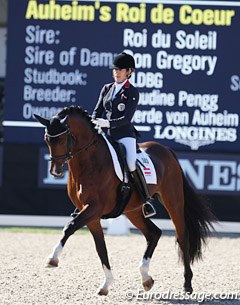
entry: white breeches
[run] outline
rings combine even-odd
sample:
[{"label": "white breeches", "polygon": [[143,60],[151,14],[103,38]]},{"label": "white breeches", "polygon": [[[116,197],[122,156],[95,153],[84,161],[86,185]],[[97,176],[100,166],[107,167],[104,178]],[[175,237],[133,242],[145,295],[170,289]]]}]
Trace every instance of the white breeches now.
[{"label": "white breeches", "polygon": [[131,173],[132,172],[136,170],[136,161],[137,157],[136,146],[136,139],[131,137],[124,137],[126,138],[122,138],[118,140],[117,141],[117,142],[123,144],[126,150],[126,160],[128,167]]}]

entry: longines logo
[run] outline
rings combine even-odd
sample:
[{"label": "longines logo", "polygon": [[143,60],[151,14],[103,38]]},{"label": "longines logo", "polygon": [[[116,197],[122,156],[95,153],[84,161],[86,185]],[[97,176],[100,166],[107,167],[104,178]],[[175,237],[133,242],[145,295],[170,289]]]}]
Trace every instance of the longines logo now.
[{"label": "longines logo", "polygon": [[203,141],[195,140],[184,140],[178,139],[180,140],[175,140],[175,142],[188,146],[192,149],[190,150],[198,150],[199,147],[208,145],[213,144],[216,142],[213,140],[201,140]]},{"label": "longines logo", "polygon": [[[198,192],[208,194],[225,194],[232,195],[234,194],[239,195],[240,187],[240,156],[236,155],[223,155],[196,153],[177,153],[178,159],[187,178]],[[66,188],[68,175],[67,170],[64,177],[60,179],[57,179],[52,176],[49,171],[50,166],[49,155],[47,148],[43,148],[40,150],[39,171],[39,187],[46,188]]]},{"label": "longines logo", "polygon": [[237,130],[238,122],[236,119],[235,128],[220,128],[214,127],[192,126],[177,126],[169,125],[164,128],[159,125],[154,126],[155,131],[154,136],[155,139],[164,139],[172,141],[188,146],[193,150],[197,150],[199,147],[208,145],[213,144],[219,142],[224,142],[229,143],[236,142],[238,138],[237,135]]}]

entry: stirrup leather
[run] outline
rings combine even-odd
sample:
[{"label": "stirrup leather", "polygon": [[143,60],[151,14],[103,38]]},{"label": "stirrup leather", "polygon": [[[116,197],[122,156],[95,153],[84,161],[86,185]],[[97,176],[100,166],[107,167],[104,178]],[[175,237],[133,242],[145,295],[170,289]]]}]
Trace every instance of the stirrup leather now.
[{"label": "stirrup leather", "polygon": [[153,216],[156,215],[156,211],[153,205],[150,201],[151,200],[147,201],[142,205],[142,212],[145,218],[148,218]]}]

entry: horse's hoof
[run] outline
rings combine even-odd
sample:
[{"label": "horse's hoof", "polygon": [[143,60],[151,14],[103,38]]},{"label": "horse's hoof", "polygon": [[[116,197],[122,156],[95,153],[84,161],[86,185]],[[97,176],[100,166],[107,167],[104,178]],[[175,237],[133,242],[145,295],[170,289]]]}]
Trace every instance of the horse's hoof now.
[{"label": "horse's hoof", "polygon": [[193,290],[194,289],[190,286],[185,286],[184,288],[184,292],[188,294],[192,294]]},{"label": "horse's hoof", "polygon": [[143,285],[143,287],[145,291],[149,291],[153,286],[154,285],[154,281],[151,276],[149,279],[142,283]]},{"label": "horse's hoof", "polygon": [[107,296],[108,294],[108,290],[104,288],[103,288],[99,289],[99,291],[97,293],[98,295],[103,296]]},{"label": "horse's hoof", "polygon": [[58,267],[59,259],[57,258],[49,258],[46,264],[46,267]]}]

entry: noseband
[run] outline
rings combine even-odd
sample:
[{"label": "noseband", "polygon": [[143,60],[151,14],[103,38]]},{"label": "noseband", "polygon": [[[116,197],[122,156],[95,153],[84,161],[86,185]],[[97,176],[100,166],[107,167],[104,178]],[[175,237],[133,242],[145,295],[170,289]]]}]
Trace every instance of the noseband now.
[{"label": "noseband", "polygon": [[96,142],[95,135],[93,137],[91,141],[87,144],[82,147],[74,153],[72,151],[73,145],[75,141],[75,137],[71,132],[69,128],[63,132],[56,135],[50,135],[45,129],[45,137],[56,138],[60,136],[61,135],[66,134],[67,138],[67,153],[59,156],[54,156],[50,155],[50,160],[55,162],[60,160],[63,159],[65,163],[76,155],[81,153],[85,151]]}]

